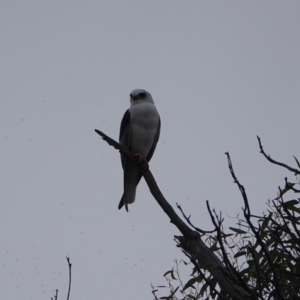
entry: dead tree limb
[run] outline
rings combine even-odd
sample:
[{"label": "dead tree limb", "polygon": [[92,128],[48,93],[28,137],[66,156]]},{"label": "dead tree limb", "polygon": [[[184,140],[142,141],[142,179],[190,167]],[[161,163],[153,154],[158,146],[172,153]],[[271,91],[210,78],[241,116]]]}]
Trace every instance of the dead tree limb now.
[{"label": "dead tree limb", "polygon": [[[199,263],[204,268],[209,271],[216,280],[220,286],[222,291],[233,299],[239,300],[252,299],[257,299],[246,290],[235,283],[230,277],[224,265],[218,257],[213,252],[209,250],[201,239],[200,234],[196,231],[191,229],[176,213],[172,207],[167,201],[160,190],[153,176],[148,167],[143,164],[139,164],[141,172],[149,188],[151,193],[161,207],[170,219],[170,222],[174,224],[183,235],[184,236],[175,236],[175,238],[178,242],[178,246],[188,253],[193,257],[195,262]],[[96,129],[95,131],[110,145],[137,163],[139,163],[134,156],[134,154],[114,140],[109,137],[102,132]]]}]

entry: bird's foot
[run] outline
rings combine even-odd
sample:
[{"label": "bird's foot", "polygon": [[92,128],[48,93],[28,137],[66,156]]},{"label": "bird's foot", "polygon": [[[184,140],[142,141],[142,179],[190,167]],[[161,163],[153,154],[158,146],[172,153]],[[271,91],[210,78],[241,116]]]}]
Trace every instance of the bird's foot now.
[{"label": "bird's foot", "polygon": [[139,163],[144,163],[148,168],[149,166],[147,159],[140,153],[135,153],[134,155],[137,159]]}]

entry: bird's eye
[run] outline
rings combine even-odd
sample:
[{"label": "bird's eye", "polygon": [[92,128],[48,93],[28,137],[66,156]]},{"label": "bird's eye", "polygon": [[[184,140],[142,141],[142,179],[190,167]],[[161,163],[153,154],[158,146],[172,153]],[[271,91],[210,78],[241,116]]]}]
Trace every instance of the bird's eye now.
[{"label": "bird's eye", "polygon": [[139,98],[143,99],[144,98],[146,97],[146,93],[142,92],[140,93],[139,94]]},{"label": "bird's eye", "polygon": [[130,96],[131,100],[133,97],[133,95],[131,93]]}]

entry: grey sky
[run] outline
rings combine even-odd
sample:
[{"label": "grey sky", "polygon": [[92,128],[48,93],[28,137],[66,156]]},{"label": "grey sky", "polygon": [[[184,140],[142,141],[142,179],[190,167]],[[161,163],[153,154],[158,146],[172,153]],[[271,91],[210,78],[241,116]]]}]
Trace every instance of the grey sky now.
[{"label": "grey sky", "polygon": [[[224,152],[229,150],[238,178],[245,184],[254,212],[259,213],[264,210],[266,200],[273,197],[286,172],[267,163],[259,153],[255,135],[260,135],[267,152],[278,159],[294,165],[292,154],[300,158],[299,148],[300,24],[300,1],[171,1],[0,1],[1,66],[0,113],[0,136],[1,150],[0,163],[1,199],[0,222],[0,294],[3,299],[50,299],[59,288],[59,300],[66,299],[68,278],[66,255],[70,255],[73,268],[71,299],[152,299],[150,284],[164,284],[162,274],[173,266],[173,259],[183,257],[173,242],[173,234],[179,234],[152,198],[144,182],[140,183],[135,204],[130,206],[130,214],[117,209],[122,192],[122,169],[118,153],[101,140],[93,131],[96,127],[114,138],[118,138],[120,121],[129,104],[129,93],[136,88],[144,88],[152,94],[162,120],[161,137],[150,166],[162,191],[171,204],[180,203],[196,225],[204,229],[212,229],[205,204],[207,198],[213,207],[232,217],[240,213],[241,198],[230,177]],[[227,218],[226,227],[235,221]]]}]

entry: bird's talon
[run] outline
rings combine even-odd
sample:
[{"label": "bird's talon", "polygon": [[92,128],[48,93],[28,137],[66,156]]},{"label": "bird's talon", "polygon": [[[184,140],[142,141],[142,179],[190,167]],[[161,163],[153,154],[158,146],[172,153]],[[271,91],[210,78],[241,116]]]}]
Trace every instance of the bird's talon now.
[{"label": "bird's talon", "polygon": [[135,153],[134,155],[137,159],[139,163],[144,163],[148,168],[149,166],[147,159],[140,153]]}]

